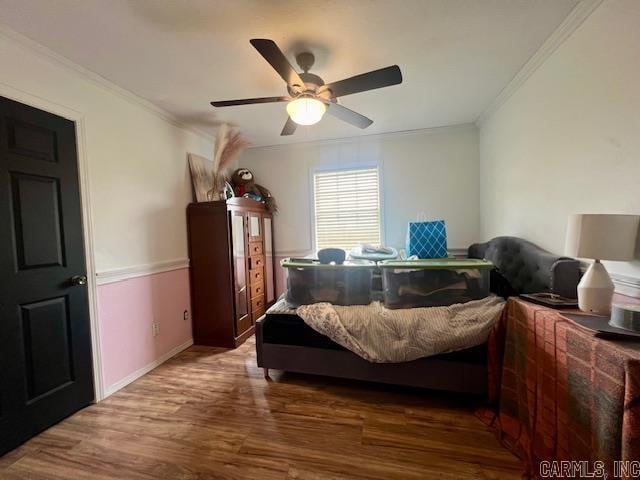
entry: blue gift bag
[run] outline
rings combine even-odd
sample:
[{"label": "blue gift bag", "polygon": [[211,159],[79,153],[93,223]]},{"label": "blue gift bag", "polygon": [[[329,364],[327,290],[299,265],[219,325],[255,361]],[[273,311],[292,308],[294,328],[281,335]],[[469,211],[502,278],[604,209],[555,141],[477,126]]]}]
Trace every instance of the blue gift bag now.
[{"label": "blue gift bag", "polygon": [[415,222],[410,222],[408,226],[406,244],[407,256],[415,255],[419,258],[443,258],[448,257],[446,229],[444,220],[437,221]]}]

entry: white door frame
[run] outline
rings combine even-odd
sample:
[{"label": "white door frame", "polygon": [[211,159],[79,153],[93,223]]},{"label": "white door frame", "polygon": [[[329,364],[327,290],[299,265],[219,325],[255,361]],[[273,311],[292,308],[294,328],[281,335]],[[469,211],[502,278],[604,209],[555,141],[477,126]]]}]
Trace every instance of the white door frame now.
[{"label": "white door frame", "polygon": [[0,82],[0,96],[37,108],[73,121],[76,127],[77,160],[81,201],[85,259],[86,266],[92,352],[92,359],[95,402],[101,401],[104,397],[104,387],[102,375],[102,363],[96,277],[93,237],[93,224],[90,191],[89,169],[86,144],[86,121],[83,113],[76,110],[20,90]]}]

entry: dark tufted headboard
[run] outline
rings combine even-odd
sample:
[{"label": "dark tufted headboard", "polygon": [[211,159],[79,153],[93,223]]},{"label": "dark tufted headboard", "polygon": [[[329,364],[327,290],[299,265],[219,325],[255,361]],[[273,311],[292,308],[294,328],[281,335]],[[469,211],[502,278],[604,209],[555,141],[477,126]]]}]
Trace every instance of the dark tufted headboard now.
[{"label": "dark tufted headboard", "polygon": [[577,298],[577,285],[580,279],[579,262],[574,259],[554,255],[530,242],[516,237],[503,236],[495,238],[487,242],[470,245],[468,252],[468,257],[473,258],[487,259],[493,262],[497,270],[491,277],[491,290],[502,296],[516,295],[522,293],[552,292],[570,298]]}]

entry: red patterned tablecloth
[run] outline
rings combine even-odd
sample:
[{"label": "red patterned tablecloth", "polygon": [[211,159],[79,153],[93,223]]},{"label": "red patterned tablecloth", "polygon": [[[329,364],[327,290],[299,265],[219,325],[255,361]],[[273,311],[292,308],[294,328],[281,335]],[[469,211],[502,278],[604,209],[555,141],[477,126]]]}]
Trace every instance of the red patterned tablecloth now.
[{"label": "red patterned tablecloth", "polygon": [[490,401],[494,408],[480,411],[481,418],[494,427],[505,445],[524,460],[528,475],[537,478],[542,461],[565,460],[587,461],[591,468],[597,461],[604,462],[609,478],[613,478],[615,460],[640,460],[640,341],[614,341],[603,339],[562,316],[562,312],[512,298],[507,303],[500,322],[489,340]]}]

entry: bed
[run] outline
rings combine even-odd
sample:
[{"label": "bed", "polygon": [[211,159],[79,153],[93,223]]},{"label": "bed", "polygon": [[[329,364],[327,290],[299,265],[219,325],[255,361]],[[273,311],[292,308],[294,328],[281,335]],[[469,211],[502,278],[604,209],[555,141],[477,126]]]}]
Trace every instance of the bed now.
[{"label": "bed", "polygon": [[[270,369],[359,380],[472,394],[485,395],[487,388],[487,343],[456,352],[422,358],[413,361],[400,363],[371,363],[339,345],[311,328],[294,312],[281,312],[271,310],[256,322],[256,342],[257,362],[268,378]],[[568,296],[574,295],[579,278],[579,261],[553,255],[529,242],[515,237],[498,237],[488,242],[469,246],[468,256],[472,258],[485,258],[492,261],[498,268],[491,274],[491,291],[505,297],[522,293],[548,291]]]}]

